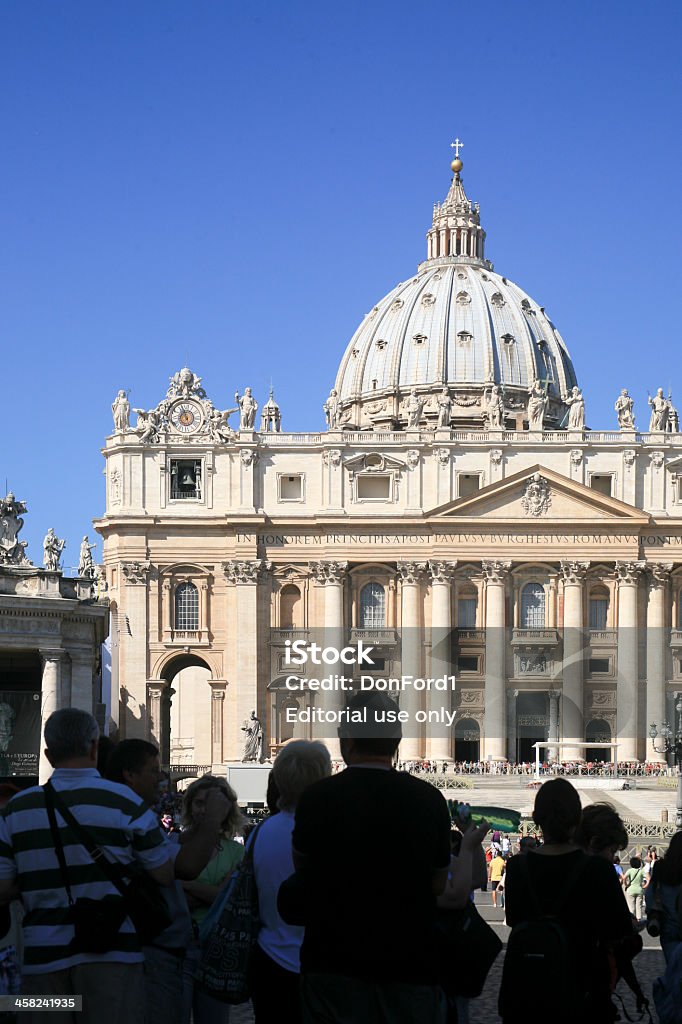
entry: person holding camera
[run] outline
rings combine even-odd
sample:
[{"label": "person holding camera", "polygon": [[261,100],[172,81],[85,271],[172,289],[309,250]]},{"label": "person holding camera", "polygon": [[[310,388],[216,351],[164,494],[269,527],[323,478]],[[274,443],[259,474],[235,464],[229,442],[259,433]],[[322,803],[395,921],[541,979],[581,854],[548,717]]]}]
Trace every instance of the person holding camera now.
[{"label": "person holding camera", "polygon": [[673,836],[665,856],[655,861],[649,886],[645,889],[645,895],[647,914],[647,931],[653,937],[660,937],[661,947],[667,964],[682,939],[682,832],[678,831]]}]

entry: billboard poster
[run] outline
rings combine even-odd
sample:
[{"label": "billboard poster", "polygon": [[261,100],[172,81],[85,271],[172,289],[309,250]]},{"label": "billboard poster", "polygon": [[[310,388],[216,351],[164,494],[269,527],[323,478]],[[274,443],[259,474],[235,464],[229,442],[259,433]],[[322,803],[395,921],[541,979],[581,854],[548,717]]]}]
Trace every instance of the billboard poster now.
[{"label": "billboard poster", "polygon": [[37,776],[41,736],[41,692],[14,691],[0,690],[0,777],[23,776]]}]

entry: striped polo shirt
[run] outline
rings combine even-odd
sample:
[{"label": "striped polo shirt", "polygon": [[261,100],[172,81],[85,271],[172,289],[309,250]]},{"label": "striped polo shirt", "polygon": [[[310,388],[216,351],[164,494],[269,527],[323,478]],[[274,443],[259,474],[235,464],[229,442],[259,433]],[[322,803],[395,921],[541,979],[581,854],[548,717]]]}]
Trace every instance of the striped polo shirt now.
[{"label": "striped polo shirt", "polygon": [[[26,912],[23,924],[25,949],[23,970],[25,974],[43,974],[85,963],[121,962],[134,963],[144,961],[133,923],[126,917],[115,948],[104,954],[75,953],[69,948],[75,929],[69,922],[69,906],[49,825],[42,787],[32,787],[13,797],[0,817],[0,880],[17,880]],[[111,861],[126,865],[136,861],[144,869],[156,869],[174,857],[153,813],[128,787],[102,779],[96,769],[62,769],[53,771],[52,784],[79,823],[85,828]],[[101,873],[86,850],[66,826],[56,807],[56,818],[63,844],[73,898],[86,897],[96,899],[119,892]]]}]

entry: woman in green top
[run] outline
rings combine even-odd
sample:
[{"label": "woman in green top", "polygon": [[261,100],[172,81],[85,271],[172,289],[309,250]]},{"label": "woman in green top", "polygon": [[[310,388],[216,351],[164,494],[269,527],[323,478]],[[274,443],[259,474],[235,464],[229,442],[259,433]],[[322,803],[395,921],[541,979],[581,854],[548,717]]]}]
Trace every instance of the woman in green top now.
[{"label": "woman in green top", "polygon": [[[191,783],[184,794],[182,822],[185,835],[190,835],[205,813],[206,797],[209,789],[217,787],[223,790],[231,805],[228,815],[223,824],[222,833],[211,858],[204,869],[195,880],[182,883],[196,930],[213,902],[244,855],[244,846],[233,838],[242,828],[244,820],[237,803],[237,795],[225,779],[207,775]],[[189,1024],[191,1013],[194,1024],[225,1024],[229,1019],[229,1006],[214,999],[195,985],[194,978],[200,955],[198,937],[186,953],[183,972],[183,1024]]]},{"label": "woman in green top", "polygon": [[643,919],[644,913],[644,890],[646,886],[646,879],[641,859],[634,855],[630,860],[630,867],[624,875],[623,883],[627,902],[631,913],[639,921]]}]

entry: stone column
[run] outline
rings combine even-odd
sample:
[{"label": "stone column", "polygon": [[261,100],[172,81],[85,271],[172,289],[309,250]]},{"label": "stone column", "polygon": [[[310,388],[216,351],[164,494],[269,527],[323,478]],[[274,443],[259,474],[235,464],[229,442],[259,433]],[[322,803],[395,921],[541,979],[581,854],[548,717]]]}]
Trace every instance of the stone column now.
[{"label": "stone column", "polygon": [[618,582],[618,635],[617,648],[618,666],[617,689],[616,740],[618,744],[617,756],[619,761],[637,761],[638,653],[637,620],[637,602],[638,582],[645,565],[643,561],[617,562],[615,566]]},{"label": "stone column", "polygon": [[[227,760],[241,760],[243,745],[242,723],[246,721],[254,709],[261,721],[265,721],[264,708],[259,702],[258,682],[258,581],[261,571],[268,571],[272,564],[259,559],[233,560],[222,564],[226,579],[236,587],[236,620],[234,624],[234,638],[239,676],[238,684],[235,688],[235,731],[228,741],[228,749],[224,752]],[[269,737],[264,737],[266,744]]]},{"label": "stone column", "polygon": [[[584,655],[583,598],[584,582],[590,563],[586,561],[562,561],[560,565],[563,576],[564,607],[563,612],[563,718],[562,737],[564,742],[579,744],[584,740],[583,706],[584,702]],[[564,746],[561,758],[568,761],[584,761],[585,749],[577,746]]]},{"label": "stone column", "polygon": [[45,756],[44,727],[46,721],[54,711],[58,710],[61,679],[61,664],[64,653],[62,649],[45,649],[40,651],[43,664],[41,687],[41,718],[39,764],[38,770],[40,784],[45,784],[52,772],[52,767]]},{"label": "stone column", "polygon": [[486,668],[485,693],[485,732],[484,757],[499,760],[506,760],[505,711],[506,666],[506,622],[505,613],[506,581],[511,561],[483,561],[482,565],[486,586],[486,635],[485,646]]},{"label": "stone column", "polygon": [[[401,676],[422,677],[421,664],[422,645],[420,608],[421,602],[421,582],[422,574],[426,569],[426,562],[407,561],[398,563],[397,567],[401,582],[402,613],[401,618]],[[409,721],[403,724],[403,739],[400,745],[400,760],[413,760],[422,757],[422,728],[415,720],[415,713],[422,708],[419,693],[409,686],[400,692],[400,709],[408,712]]]},{"label": "stone column", "polygon": [[[348,561],[325,561],[311,563],[311,572],[318,583],[324,586],[325,593],[324,612],[324,629],[323,646],[329,646],[339,650],[345,645],[344,616],[344,586],[348,565]],[[341,756],[337,731],[339,726],[319,724],[313,727],[312,734],[315,739],[320,738],[328,746],[332,760],[340,760]],[[319,691],[315,695],[314,707],[329,711],[338,711],[344,707],[346,692],[338,688],[333,690]],[[355,669],[340,662],[336,665],[324,666],[324,675],[353,676]],[[300,674],[313,674],[314,665],[309,668],[302,666]]]},{"label": "stone column", "polygon": [[[148,676],[148,650],[149,632],[147,587],[151,566],[149,562],[128,561],[120,563],[121,579],[119,613],[119,630],[121,667],[120,682],[127,689],[130,709],[147,706],[146,680]],[[125,738],[135,738],[146,739],[149,733],[148,717],[146,712],[138,718],[135,714],[125,715],[123,719]],[[119,694],[114,694],[112,699],[119,700]]]},{"label": "stone column", "polygon": [[517,759],[517,700],[519,693],[518,689],[507,691],[507,741],[508,759],[514,763]]},{"label": "stone column", "polygon": [[[456,561],[431,561],[428,566],[431,577],[432,603],[431,612],[431,670],[429,675],[434,678],[453,675],[452,654],[452,582],[456,565]],[[453,728],[445,724],[426,723],[426,747],[425,756],[430,759],[443,760],[452,760],[454,741]],[[453,707],[453,694],[448,680],[448,690],[431,690],[427,692],[427,706],[429,711],[439,712],[442,708],[451,711]]]},{"label": "stone column", "polygon": [[148,681],[147,690],[147,713],[149,732],[149,740],[161,748],[161,734],[162,726],[161,703],[164,689],[166,685],[163,681]]},{"label": "stone column", "polygon": [[[559,739],[559,704],[560,692],[555,690],[548,691],[549,709],[549,719],[548,742],[553,743],[558,743]],[[558,760],[558,747],[550,747],[548,750],[548,762],[554,762]]]},{"label": "stone column", "polygon": [[[222,764],[224,759],[223,752],[223,714],[226,686],[226,682],[211,682],[211,764],[217,766]],[[264,749],[264,757],[268,753]]]},{"label": "stone column", "polygon": [[93,689],[94,657],[91,651],[76,652],[68,651],[71,661],[71,696],[70,705],[93,714]]},{"label": "stone column", "polygon": [[666,716],[665,699],[666,665],[668,638],[667,600],[668,588],[672,563],[655,563],[648,566],[647,576],[648,592],[646,644],[646,678],[647,682],[646,695],[646,761],[665,763],[665,756],[654,750],[654,744],[648,735],[650,724],[655,722],[659,728]]}]

